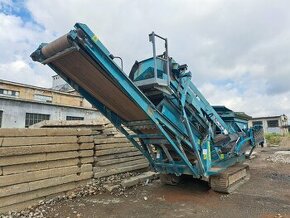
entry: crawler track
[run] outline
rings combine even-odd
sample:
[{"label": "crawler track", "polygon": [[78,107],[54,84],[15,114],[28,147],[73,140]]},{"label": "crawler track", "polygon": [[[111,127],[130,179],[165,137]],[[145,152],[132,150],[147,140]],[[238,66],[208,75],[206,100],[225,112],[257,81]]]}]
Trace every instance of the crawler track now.
[{"label": "crawler track", "polygon": [[248,172],[249,166],[247,165],[238,164],[229,168],[221,173],[217,175],[211,176],[209,181],[211,188],[215,191],[225,193],[230,193],[237,189],[239,186],[249,179],[250,176]]}]

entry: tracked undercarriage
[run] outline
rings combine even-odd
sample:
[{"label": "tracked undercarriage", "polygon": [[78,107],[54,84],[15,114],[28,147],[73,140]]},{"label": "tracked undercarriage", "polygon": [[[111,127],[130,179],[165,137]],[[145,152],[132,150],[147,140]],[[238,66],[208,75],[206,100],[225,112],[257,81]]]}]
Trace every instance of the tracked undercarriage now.
[{"label": "tracked undercarriage", "polygon": [[249,166],[247,165],[238,164],[230,167],[223,172],[216,175],[210,176],[209,183],[211,188],[215,191],[223,193],[230,193],[234,191],[241,185],[250,178],[249,170]]},{"label": "tracked undercarriage", "polygon": [[[208,181],[210,186],[214,191],[228,194],[234,192],[236,189],[250,178],[249,169],[249,165],[237,164],[235,165],[230,167],[221,173],[211,176],[210,176]],[[160,177],[161,183],[167,185],[178,185],[181,181],[182,180],[180,176],[177,176],[173,174],[161,174]]]}]

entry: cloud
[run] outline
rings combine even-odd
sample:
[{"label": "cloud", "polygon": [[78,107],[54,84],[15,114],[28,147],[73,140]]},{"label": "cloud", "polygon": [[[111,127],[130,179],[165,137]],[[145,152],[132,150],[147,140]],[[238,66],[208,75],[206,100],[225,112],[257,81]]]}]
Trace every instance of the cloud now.
[{"label": "cloud", "polygon": [[[202,91],[212,104],[225,105],[237,111],[244,111],[254,116],[260,116],[273,115],[285,113],[290,115],[290,29],[290,14],[288,10],[290,3],[286,0],[269,1],[263,0],[228,1],[224,0],[184,0],[140,1],[118,0],[94,1],[90,0],[76,1],[72,0],[64,1],[59,0],[27,1],[20,4],[6,0],[0,7],[0,28],[8,31],[0,31],[1,48],[0,59],[0,76],[11,80],[16,79],[30,84],[39,81],[46,86],[50,86],[50,77],[53,73],[48,68],[32,62],[29,58],[29,54],[42,42],[47,42],[69,31],[76,21],[86,23],[99,37],[112,53],[123,58],[126,72],[128,72],[135,60],[140,60],[151,56],[152,49],[148,39],[148,34],[153,30],[169,39],[169,53],[178,63],[187,63],[193,74],[193,81]],[[18,72],[16,68],[10,69],[16,63],[24,63],[22,70],[33,78],[23,78],[15,73],[11,73],[13,77],[5,74],[3,69]],[[19,10],[12,10],[11,7]]]},{"label": "cloud", "polygon": [[209,102],[214,105],[225,105],[235,111],[242,111],[247,113],[253,116],[269,116],[275,114],[289,114],[290,108],[290,90],[282,95],[268,95],[262,92],[254,92],[250,84],[248,89],[242,94],[241,94],[239,89],[232,86],[228,86],[226,85],[222,87],[215,85],[211,83],[204,83],[200,88],[202,92],[206,97]]},{"label": "cloud", "polygon": [[44,71],[40,74],[36,73],[34,68],[33,68],[23,60],[19,59],[18,60],[9,62],[10,63],[2,64],[0,62],[0,78],[6,80],[11,80],[11,79],[16,82],[25,83],[29,80],[29,84],[40,86],[48,87],[51,86],[50,82],[46,79],[51,75],[49,74],[45,74],[46,72]]},{"label": "cloud", "polygon": [[50,76],[54,74],[51,70],[46,67],[42,66],[33,62],[29,57],[32,51],[35,50],[36,45],[40,43],[44,40],[50,40],[53,36],[47,31],[43,31],[39,26],[29,22],[24,22],[20,17],[12,15],[7,15],[3,13],[0,13],[0,31],[0,41],[0,79],[12,80],[12,81],[25,83],[33,85],[39,85],[47,87],[51,86]]}]

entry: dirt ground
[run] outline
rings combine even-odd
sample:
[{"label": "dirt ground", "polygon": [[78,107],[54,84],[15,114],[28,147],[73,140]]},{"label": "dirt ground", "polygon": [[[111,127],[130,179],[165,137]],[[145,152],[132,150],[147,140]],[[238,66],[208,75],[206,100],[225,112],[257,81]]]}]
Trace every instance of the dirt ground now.
[{"label": "dirt ground", "polygon": [[141,186],[126,191],[126,194],[118,197],[107,193],[64,201],[56,204],[48,209],[48,217],[114,217],[212,217],[227,217],[231,218],[248,217],[290,217],[290,164],[275,163],[265,160],[276,151],[281,150],[290,150],[290,147],[282,147],[257,149],[257,158],[247,161],[250,166],[250,172],[251,176],[250,180],[233,193],[229,195],[220,194],[213,191],[208,187],[207,183],[189,178],[185,178],[181,184],[177,186],[165,186],[156,181],[145,186]]}]

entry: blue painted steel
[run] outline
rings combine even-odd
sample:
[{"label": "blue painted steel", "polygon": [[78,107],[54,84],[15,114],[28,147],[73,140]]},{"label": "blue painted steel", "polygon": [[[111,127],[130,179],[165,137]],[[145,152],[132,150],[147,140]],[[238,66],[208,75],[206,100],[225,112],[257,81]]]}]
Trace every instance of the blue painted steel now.
[{"label": "blue painted steel", "polygon": [[[144,123],[144,128],[155,128],[157,133],[150,134],[142,132],[142,128],[138,129],[138,125],[143,125],[141,120],[140,124],[126,121],[89,93],[86,89],[75,82],[53,64],[53,59],[59,58],[57,53],[52,57],[45,58],[40,50],[47,44],[41,44],[37,50],[31,55],[34,60],[47,63],[50,67],[70,84],[116,126],[142,153],[149,161],[151,166],[156,170],[162,173],[173,173],[177,175],[186,174],[190,174],[197,178],[204,176],[209,176],[220,172],[232,165],[245,159],[244,151],[246,147],[255,147],[256,143],[254,137],[253,129],[245,129],[240,132],[241,128],[234,128],[226,122],[222,118],[208,102],[198,90],[191,81],[191,73],[186,71],[171,58],[172,77],[167,87],[172,93],[159,91],[164,87],[151,86],[164,97],[162,101],[157,104],[153,104],[149,97],[135,85],[109,56],[110,53],[90,29],[84,24],[77,23],[74,30],[70,31],[67,36],[72,43],[72,47],[85,51],[94,62],[103,69],[106,74],[111,80],[115,84],[147,115],[150,124]],[[157,59],[157,65],[152,58],[140,62],[133,79],[136,84],[153,76],[154,71],[157,72],[158,79],[169,81],[166,69],[162,59]],[[232,139],[221,145],[215,144],[215,138],[218,134],[226,136]],[[136,133],[130,135],[123,126],[130,128]],[[223,149],[232,144],[231,150],[224,152]],[[82,32],[82,37],[77,33]],[[196,161],[190,161],[192,157]],[[236,138],[236,143],[232,143]]]}]

